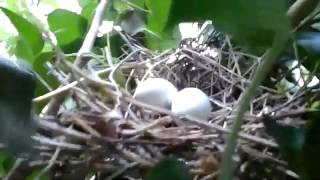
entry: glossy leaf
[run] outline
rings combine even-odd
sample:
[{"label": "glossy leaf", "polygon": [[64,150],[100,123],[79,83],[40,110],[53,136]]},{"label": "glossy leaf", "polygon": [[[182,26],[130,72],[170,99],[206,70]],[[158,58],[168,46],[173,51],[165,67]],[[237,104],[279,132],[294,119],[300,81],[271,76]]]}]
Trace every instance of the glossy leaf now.
[{"label": "glossy leaf", "polygon": [[77,51],[80,47],[86,34],[88,26],[88,22],[87,22],[86,18],[83,17],[73,12],[66,10],[61,9],[57,9],[52,12],[48,15],[48,22],[50,30],[55,34],[58,44],[66,53],[72,53],[77,52]]},{"label": "glossy leaf", "polygon": [[173,158],[168,158],[164,160],[163,160],[160,162],[154,167],[149,171],[147,172],[145,180],[149,180],[190,180],[193,178],[192,177],[184,163]]},{"label": "glossy leaf", "polygon": [[[39,53],[40,53],[44,45],[44,41],[43,40],[40,32],[37,27],[22,17],[8,9],[1,7],[1,9],[6,15],[8,17],[19,33],[19,40],[17,46],[17,56],[23,58],[27,58],[28,61],[31,62],[33,61],[32,57],[33,57]],[[22,52],[22,50],[26,50],[28,52]]]}]

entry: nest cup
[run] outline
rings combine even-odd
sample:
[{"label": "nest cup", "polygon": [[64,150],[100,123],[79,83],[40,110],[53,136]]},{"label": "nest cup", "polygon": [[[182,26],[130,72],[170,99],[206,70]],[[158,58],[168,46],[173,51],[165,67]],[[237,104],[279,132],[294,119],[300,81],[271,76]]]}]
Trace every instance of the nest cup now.
[{"label": "nest cup", "polygon": [[[112,174],[126,167],[133,167],[125,173],[138,179],[142,169],[149,168],[166,157],[173,156],[177,157],[187,165],[194,176],[203,177],[217,173],[222,151],[225,144],[225,136],[232,127],[233,111],[237,106],[241,95],[248,86],[259,62],[257,57],[244,53],[239,49],[234,47],[227,36],[223,36],[219,41],[219,45],[213,45],[198,38],[183,41],[178,48],[168,50],[160,54],[152,52],[134,41],[125,47],[126,51],[117,63],[110,67],[107,60],[97,62],[93,58],[91,65],[76,75],[86,79],[69,89],[69,95],[64,103],[60,106],[57,114],[52,116],[42,115],[42,129],[36,140],[40,145],[36,147],[42,154],[42,158],[47,159],[54,153],[57,147],[61,147],[63,151],[57,158],[57,160],[71,157],[77,159],[84,157],[82,162],[94,169]],[[133,98],[137,82],[145,80],[150,77],[163,78],[169,81],[180,90],[187,87],[195,87],[200,89],[209,97],[212,107],[208,121],[200,121],[192,118],[175,116],[170,110],[155,107],[138,101]],[[251,103],[249,113],[245,118],[239,146],[244,145],[258,152],[266,151],[270,154],[277,154],[276,145],[266,134],[261,126],[261,122],[257,118],[259,113],[268,106],[277,104],[281,105],[287,100],[287,96],[280,96],[275,90],[261,85],[257,91],[256,99]],[[185,118],[189,125],[175,126],[175,118]],[[238,161],[243,161],[241,153],[248,155],[247,151],[240,149]],[[58,136],[66,137],[56,142]],[[59,80],[59,71],[54,71]],[[294,106],[287,106],[286,109],[294,109]],[[61,166],[68,166],[62,162]],[[245,172],[238,170],[240,174]]]}]

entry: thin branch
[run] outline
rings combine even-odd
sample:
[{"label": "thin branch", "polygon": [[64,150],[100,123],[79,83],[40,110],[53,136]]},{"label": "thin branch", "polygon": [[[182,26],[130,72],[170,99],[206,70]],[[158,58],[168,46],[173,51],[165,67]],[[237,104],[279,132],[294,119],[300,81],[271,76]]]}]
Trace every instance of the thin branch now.
[{"label": "thin branch", "polygon": [[318,3],[319,3],[319,0],[297,0],[289,9],[287,13],[287,15],[289,18],[291,22],[292,27],[295,27],[299,25],[302,20],[316,8]]},{"label": "thin branch", "polygon": [[77,56],[75,61],[75,65],[80,68],[81,68],[87,63],[82,59],[83,55],[84,54],[90,52],[93,46],[95,40],[98,33],[99,28],[103,20],[105,11],[107,4],[108,1],[106,0],[100,0],[100,2],[97,7],[95,13],[89,30],[79,51],[78,50]]},{"label": "thin branch", "polygon": [[61,152],[61,150],[58,146],[55,151],[48,164],[45,168],[43,168],[39,174],[35,179],[36,180],[40,180],[41,177],[51,169],[54,164],[55,164],[60,152]]},{"label": "thin branch", "polygon": [[62,149],[68,149],[77,151],[82,150],[83,150],[83,146],[77,144],[73,144],[65,142],[62,142],[50,139],[45,137],[33,136],[32,139],[42,144],[44,144],[50,146],[58,147]]},{"label": "thin branch", "polygon": [[15,162],[13,166],[6,176],[2,179],[5,180],[10,180],[14,178],[15,173],[23,164],[24,160],[19,158],[15,161]]}]

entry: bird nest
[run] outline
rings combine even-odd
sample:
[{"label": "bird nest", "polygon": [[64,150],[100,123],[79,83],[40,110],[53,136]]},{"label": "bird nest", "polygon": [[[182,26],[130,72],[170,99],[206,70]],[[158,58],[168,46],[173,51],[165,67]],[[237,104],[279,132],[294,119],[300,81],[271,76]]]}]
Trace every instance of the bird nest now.
[{"label": "bird nest", "polygon": [[[221,36],[218,43],[201,42],[201,38],[183,40],[178,48],[168,50],[160,54],[152,52],[134,41],[127,39],[128,44],[123,48],[124,54],[115,61],[108,59],[99,60],[93,56],[87,56],[88,62],[81,70],[67,63],[62,63],[66,68],[61,68],[58,60],[51,68],[51,72],[63,84],[58,89],[35,99],[35,103],[47,99],[51,99],[49,104],[42,113],[39,132],[34,138],[38,142],[34,148],[40,150],[40,159],[48,163],[54,176],[73,173],[82,173],[90,171],[98,172],[105,177],[141,178],[143,173],[166,157],[174,157],[185,164],[196,179],[212,179],[218,174],[227,135],[231,132],[234,117],[234,112],[238,107],[239,99],[250,84],[261,58],[243,52],[240,48],[235,47],[227,36]],[[256,90],[256,95],[245,115],[234,158],[237,163],[236,176],[244,179],[251,178],[269,178],[293,176],[280,156],[278,146],[272,138],[266,134],[260,114],[265,113],[270,113],[274,119],[293,121],[290,113],[304,106],[301,94],[289,92],[281,93],[272,87],[262,86]],[[150,77],[160,77],[166,79],[172,83],[180,90],[186,87],[197,87],[207,94],[211,102],[212,110],[209,120],[196,119],[186,116],[179,116],[168,110],[160,108],[134,100],[133,95],[137,82]],[[184,125],[178,125],[174,122],[178,119],[182,119],[188,123]],[[73,75],[73,83],[65,80],[68,73]]]}]

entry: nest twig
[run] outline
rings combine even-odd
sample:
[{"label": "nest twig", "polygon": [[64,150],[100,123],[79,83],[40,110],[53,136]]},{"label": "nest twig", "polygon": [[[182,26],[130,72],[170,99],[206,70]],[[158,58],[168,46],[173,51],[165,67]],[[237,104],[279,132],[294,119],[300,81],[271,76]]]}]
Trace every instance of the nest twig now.
[{"label": "nest twig", "polygon": [[[66,102],[60,106],[58,115],[52,116],[42,115],[40,123],[39,134],[34,137],[42,159],[50,163],[46,166],[58,172],[61,167],[69,168],[75,165],[82,165],[113,177],[123,174],[130,176],[137,176],[137,170],[151,167],[164,158],[173,155],[186,163],[196,178],[209,179],[216,176],[225,142],[225,135],[229,133],[233,118],[232,111],[237,107],[239,98],[250,83],[260,58],[242,52],[234,47],[227,36],[223,37],[219,47],[210,46],[205,42],[198,42],[194,39],[190,42],[183,42],[179,48],[169,50],[161,54],[155,53],[126,38],[134,48],[129,49],[117,63],[110,65],[107,60],[102,58],[102,63],[93,57],[83,69],[76,68],[69,64],[52,64],[56,68],[63,66],[67,68],[57,70],[51,69],[57,77],[64,70],[64,74],[68,74],[68,69],[79,77],[77,81],[70,82],[49,93],[34,99],[35,103],[50,99],[63,94],[68,94]],[[257,95],[250,105],[250,109],[245,116],[245,123],[242,127],[237,151],[239,164],[238,173],[242,176],[246,176],[254,160],[269,164],[265,169],[271,168],[273,170],[286,172],[286,163],[280,158],[278,146],[265,132],[260,114],[268,112],[275,119],[297,119],[305,112],[304,107],[303,93],[279,92],[271,86],[260,86],[257,90]],[[135,86],[131,84],[149,77],[161,77],[167,79],[180,89],[187,87],[197,87],[205,92],[209,97],[213,107],[209,121],[200,120],[185,116],[181,117],[167,110],[152,106],[135,100],[132,96]],[[184,118],[191,125],[178,126],[174,123],[177,118]],[[126,81],[124,85],[120,85],[116,78],[119,71]],[[55,162],[49,157],[55,154]]]}]

